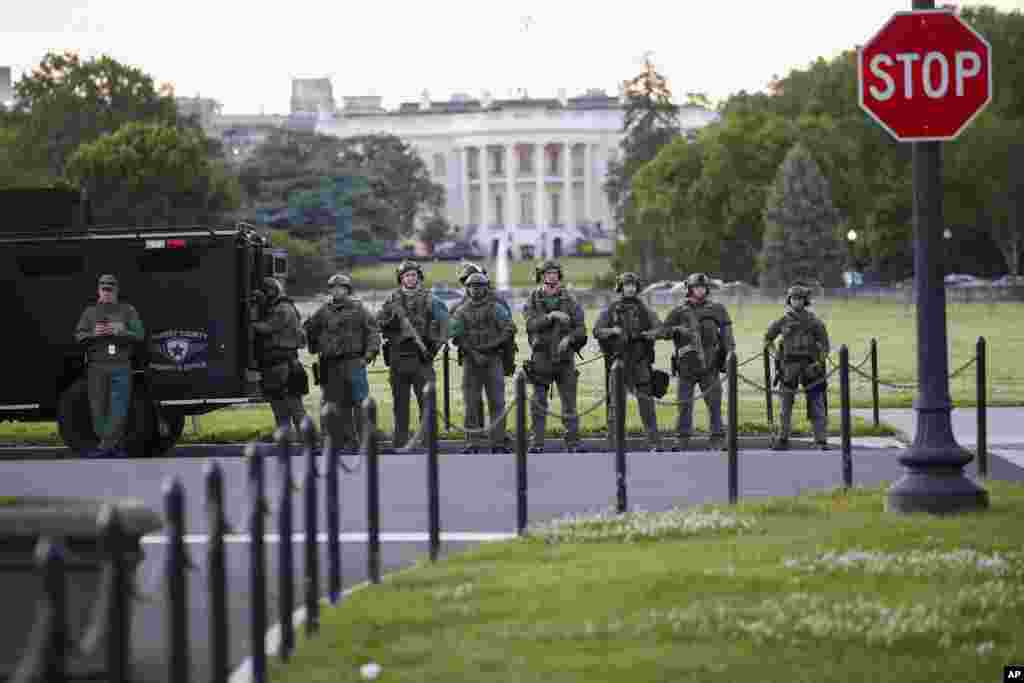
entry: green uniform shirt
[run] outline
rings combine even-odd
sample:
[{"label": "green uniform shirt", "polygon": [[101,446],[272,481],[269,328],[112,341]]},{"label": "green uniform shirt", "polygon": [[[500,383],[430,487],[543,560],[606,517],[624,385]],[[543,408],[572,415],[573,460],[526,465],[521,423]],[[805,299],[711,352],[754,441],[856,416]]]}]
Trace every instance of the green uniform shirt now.
[{"label": "green uniform shirt", "polygon": [[[129,362],[134,354],[134,344],[143,341],[145,337],[144,327],[135,308],[131,304],[120,302],[111,304],[100,303],[87,307],[79,319],[74,335],[77,342],[86,346],[87,357],[90,362],[105,361]],[[101,321],[113,323],[121,329],[111,335],[95,335],[95,325]]]}]

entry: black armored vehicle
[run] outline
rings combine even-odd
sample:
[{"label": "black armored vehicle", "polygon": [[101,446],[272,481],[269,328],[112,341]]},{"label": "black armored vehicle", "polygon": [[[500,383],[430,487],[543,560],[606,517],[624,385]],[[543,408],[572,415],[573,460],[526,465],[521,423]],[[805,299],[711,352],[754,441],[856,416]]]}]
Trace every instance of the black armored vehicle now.
[{"label": "black armored vehicle", "polygon": [[97,446],[88,401],[83,348],[74,341],[73,330],[85,306],[95,303],[98,276],[110,272],[118,277],[122,300],[135,306],[145,326],[146,340],[139,345],[134,363],[133,392],[124,446],[132,456],[160,455],[172,448],[182,432],[186,416],[206,413],[226,406],[262,401],[250,322],[258,313],[261,278],[275,272],[274,256],[266,239],[245,223],[230,227],[99,227],[92,224],[88,200],[75,191],[49,188],[0,190],[0,372],[0,421],[56,421],[62,438],[71,449],[81,452]]}]

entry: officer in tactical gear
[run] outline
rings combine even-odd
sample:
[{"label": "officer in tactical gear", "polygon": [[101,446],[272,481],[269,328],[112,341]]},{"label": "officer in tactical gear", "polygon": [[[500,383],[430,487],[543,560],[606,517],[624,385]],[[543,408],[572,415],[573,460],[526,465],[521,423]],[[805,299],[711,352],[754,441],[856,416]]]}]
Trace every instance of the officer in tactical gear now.
[{"label": "officer in tactical gear", "polygon": [[710,448],[721,448],[725,444],[722,414],[722,393],[720,373],[724,373],[727,354],[735,349],[731,318],[723,305],[709,299],[711,280],[703,273],[693,273],[686,279],[686,300],[669,313],[659,337],[672,340],[674,345],[672,372],[678,376],[677,400],[680,404],[677,422],[678,445],[672,450],[685,450],[692,432],[694,386],[698,385],[709,411]]},{"label": "officer in tactical gear", "polygon": [[118,281],[114,275],[104,274],[98,279],[98,303],[85,308],[75,328],[75,341],[85,347],[87,362],[87,382],[89,402],[95,431],[100,440],[96,456],[112,455],[120,445],[131,402],[132,382],[132,364],[136,343],[145,340],[145,330],[136,310],[132,305],[118,300]]},{"label": "officer in tactical gear", "polygon": [[396,448],[404,446],[409,438],[409,408],[410,388],[415,394],[421,417],[424,413],[423,390],[427,383],[435,380],[433,361],[437,351],[445,344],[449,317],[446,305],[423,287],[424,275],[419,264],[406,260],[397,267],[398,289],[392,293],[377,314],[379,327],[386,340],[383,347],[385,361],[390,367],[389,377],[392,393],[395,425],[394,444]]},{"label": "officer in tactical gear", "polygon": [[536,281],[540,285],[531,295],[524,309],[524,316],[532,357],[525,364],[527,376],[533,386],[533,399],[531,404],[533,439],[530,453],[543,453],[548,395],[551,384],[557,385],[564,417],[566,451],[575,452],[579,450],[578,418],[576,412],[578,375],[574,355],[586,345],[587,337],[583,309],[562,286],[563,272],[560,264],[554,261],[546,261],[536,269]]},{"label": "officer in tactical gear", "polygon": [[[464,358],[463,385],[466,428],[480,430],[483,426],[483,392],[487,393],[489,419],[496,422],[490,432],[492,451],[496,453],[507,453],[511,450],[505,445],[506,419],[495,420],[504,413],[504,364],[501,355],[502,348],[516,334],[516,327],[508,311],[489,296],[490,282],[486,275],[476,272],[467,278],[468,301],[459,307],[450,319],[450,336]],[[467,431],[467,443],[463,453],[477,453],[483,445],[484,435]]]},{"label": "officer in tactical gear", "polygon": [[323,403],[332,407],[327,416],[327,428],[334,447],[350,451],[357,449],[359,445],[360,405],[369,395],[367,366],[373,363],[380,349],[380,337],[375,317],[363,304],[353,297],[353,286],[350,277],[336,273],[327,282],[331,299],[317,310],[306,323],[309,351],[320,356],[318,364]]},{"label": "officer in tactical gear", "polygon": [[[594,335],[606,356],[609,367],[615,359],[623,361],[623,377],[627,390],[636,394],[640,415],[646,432],[648,448],[655,451],[663,451],[657,428],[656,417],[653,401],[652,368],[654,361],[654,341],[660,328],[660,323],[655,312],[649,309],[639,298],[640,278],[635,273],[627,272],[617,278],[615,291],[622,295],[600,314],[594,326]],[[613,438],[616,418],[615,407],[609,386],[609,439]]]},{"label": "officer in tactical gear", "polygon": [[[830,351],[829,339],[824,323],[807,309],[811,302],[811,289],[798,281],[787,290],[786,309],[783,317],[771,323],[765,335],[765,346],[777,356],[776,381],[782,388],[780,411],[780,431],[772,446],[773,450],[787,450],[789,443],[793,406],[799,385],[804,387],[810,416],[812,420],[815,442],[821,450],[829,450],[826,436],[827,418],[825,395],[826,360]],[[778,336],[782,336],[781,349],[775,354],[774,341]]]},{"label": "officer in tactical gear", "polygon": [[263,305],[260,312],[260,319],[251,325],[259,340],[259,362],[262,376],[261,389],[264,396],[269,399],[277,428],[287,430],[293,425],[297,435],[306,414],[302,401],[303,385],[308,394],[308,379],[305,383],[305,371],[298,359],[298,349],[306,343],[299,313],[293,301],[285,296],[281,282],[272,277],[265,277],[262,283]]},{"label": "officer in tactical gear", "polygon": [[[480,265],[466,261],[460,268],[459,282],[466,288],[466,282],[470,275],[478,273],[488,276],[486,268]],[[496,293],[493,289],[488,289],[488,296],[492,298],[500,305],[506,309],[510,317],[512,316],[511,307],[505,299]],[[451,313],[453,316],[459,306],[465,303],[469,300],[469,296],[468,289],[466,289],[463,299],[457,302],[451,309]]]}]

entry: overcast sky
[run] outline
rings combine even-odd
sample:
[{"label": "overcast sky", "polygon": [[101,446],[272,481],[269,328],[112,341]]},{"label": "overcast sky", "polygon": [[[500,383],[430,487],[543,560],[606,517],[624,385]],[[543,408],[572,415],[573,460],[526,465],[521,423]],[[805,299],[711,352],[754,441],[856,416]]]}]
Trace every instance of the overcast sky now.
[{"label": "overcast sky", "polygon": [[[499,4],[483,0],[324,2],[320,0],[260,4],[251,0],[181,0],[154,4],[133,0],[46,0],[7,7],[0,25],[0,65],[12,65],[16,79],[49,49],[75,48],[87,56],[104,52],[174,86],[177,95],[214,97],[223,103],[225,113],[287,113],[292,77],[331,77],[335,96],[375,94],[383,96],[385,106],[418,99],[425,89],[435,101],[462,91],[478,97],[484,89],[501,98],[522,87],[533,97],[553,97],[563,87],[571,96],[592,87],[616,94],[619,82],[636,74],[647,50],[679,101],[690,91],[705,92],[716,101],[740,90],[760,91],[772,77],[865,42],[893,12],[910,9],[911,0],[777,0],[773,2],[662,1],[641,3],[568,0],[528,0]],[[990,3],[1003,10],[1024,10],[1024,0],[994,0]]]}]

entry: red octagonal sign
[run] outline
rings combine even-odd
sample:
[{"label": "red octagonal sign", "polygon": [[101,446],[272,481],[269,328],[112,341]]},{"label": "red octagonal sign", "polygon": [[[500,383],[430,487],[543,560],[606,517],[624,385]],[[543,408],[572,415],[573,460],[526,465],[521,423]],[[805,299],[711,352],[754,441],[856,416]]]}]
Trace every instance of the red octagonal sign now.
[{"label": "red octagonal sign", "polygon": [[860,106],[897,139],[903,141],[938,141],[954,139],[992,99],[991,47],[984,38],[949,10],[923,10],[897,13],[858,51],[858,85]]}]

